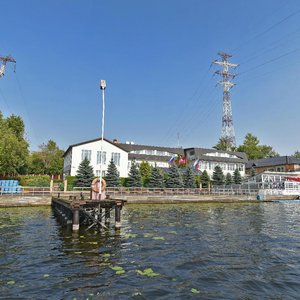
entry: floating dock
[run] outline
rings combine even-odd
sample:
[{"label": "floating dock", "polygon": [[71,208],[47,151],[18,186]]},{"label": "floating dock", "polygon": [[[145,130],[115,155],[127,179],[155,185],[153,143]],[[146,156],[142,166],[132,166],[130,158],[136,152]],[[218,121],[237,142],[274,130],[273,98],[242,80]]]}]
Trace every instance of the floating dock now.
[{"label": "floating dock", "polygon": [[77,199],[73,196],[71,196],[67,199],[61,198],[59,194],[58,197],[52,197],[51,205],[58,217],[62,225],[70,226],[71,224],[74,231],[79,230],[80,225],[88,226],[87,228],[89,229],[95,226],[101,228],[101,227],[108,228],[108,224],[110,223],[111,212],[114,211],[115,221],[115,228],[117,229],[121,227],[121,211],[126,201],[122,199],[115,199],[93,200],[86,200],[81,197],[81,199]]}]

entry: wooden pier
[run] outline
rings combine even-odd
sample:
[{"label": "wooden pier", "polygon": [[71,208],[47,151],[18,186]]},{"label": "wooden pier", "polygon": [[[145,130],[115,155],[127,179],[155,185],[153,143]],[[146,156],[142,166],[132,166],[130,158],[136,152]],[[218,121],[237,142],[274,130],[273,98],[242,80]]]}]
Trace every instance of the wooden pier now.
[{"label": "wooden pier", "polygon": [[79,230],[80,225],[87,226],[87,230],[95,226],[101,228],[101,227],[108,228],[110,221],[111,213],[114,209],[115,223],[115,228],[117,229],[121,227],[121,212],[122,208],[127,201],[122,199],[115,199],[93,200],[85,200],[82,196],[80,199],[76,199],[76,197],[71,196],[67,199],[61,198],[59,194],[58,197],[52,197],[51,205],[61,221],[62,225],[72,225],[72,228],[74,231]]}]

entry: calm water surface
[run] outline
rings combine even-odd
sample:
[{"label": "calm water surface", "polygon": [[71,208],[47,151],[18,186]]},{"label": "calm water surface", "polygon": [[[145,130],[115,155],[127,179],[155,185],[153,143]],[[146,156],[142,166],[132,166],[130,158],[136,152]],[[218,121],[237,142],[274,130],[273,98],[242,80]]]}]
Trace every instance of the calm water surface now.
[{"label": "calm water surface", "polygon": [[142,205],[127,205],[123,212],[123,227],[119,233],[112,229],[99,232],[82,230],[77,234],[60,227],[50,208],[18,208],[0,209],[0,299],[7,299],[300,299],[300,203],[261,203],[259,204],[234,204]]}]

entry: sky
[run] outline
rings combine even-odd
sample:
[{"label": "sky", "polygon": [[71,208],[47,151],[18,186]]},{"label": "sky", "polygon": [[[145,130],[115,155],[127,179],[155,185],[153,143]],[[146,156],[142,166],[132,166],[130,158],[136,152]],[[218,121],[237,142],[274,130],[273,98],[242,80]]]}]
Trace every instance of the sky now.
[{"label": "sky", "polygon": [[0,0],[1,7],[0,56],[11,54],[17,61],[15,73],[13,64],[8,64],[5,75],[0,81],[0,110],[6,117],[12,114],[20,115],[26,124],[26,134],[31,150],[37,150],[39,145],[52,139],[65,151],[69,145],[101,137],[102,100],[99,79],[105,79],[107,83],[105,94],[105,138],[117,139],[121,142],[130,141],[139,144],[175,147],[195,147],[210,148],[216,144],[221,136],[222,116],[222,87],[217,85],[219,78],[214,73],[219,68],[211,62],[216,60],[220,51],[231,54],[230,62],[240,64],[234,71],[237,75],[234,81],[235,85],[231,90],[232,111],[237,144],[242,144],[246,134],[251,133],[258,137],[261,144],[271,145],[280,155],[290,155],[300,148],[299,128],[300,104],[300,1],[296,0],[163,0],[112,0],[108,1],[96,0]]}]

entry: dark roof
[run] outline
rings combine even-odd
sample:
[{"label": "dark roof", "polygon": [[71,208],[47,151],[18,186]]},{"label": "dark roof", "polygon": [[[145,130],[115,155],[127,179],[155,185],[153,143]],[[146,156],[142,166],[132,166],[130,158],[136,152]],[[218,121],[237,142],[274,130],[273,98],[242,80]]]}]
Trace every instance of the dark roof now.
[{"label": "dark roof", "polygon": [[[158,146],[141,145],[137,144],[117,143],[113,143],[113,142],[109,140],[104,138],[103,140],[109,143],[114,145],[119,148],[127,152],[133,151],[136,150],[153,150],[164,151],[169,152],[173,154],[184,155],[184,150],[181,148],[164,147]],[[65,151],[63,156],[65,156],[69,150],[73,147],[82,145],[98,141],[102,140],[100,139],[102,138],[98,138],[96,139],[90,140],[70,145],[66,151]],[[142,156],[146,156],[148,155],[144,155]],[[153,157],[152,155],[151,158]]]},{"label": "dark roof", "polygon": [[[102,140],[100,139],[102,138],[98,138],[96,139],[90,140],[75,144],[70,145],[66,151],[64,152],[63,157],[65,156],[70,149],[76,146],[78,146],[94,142]],[[124,150],[123,148],[119,147],[119,145],[109,140],[104,138],[103,140],[111,144],[112,144],[121,149]]]},{"label": "dark roof", "polygon": [[165,156],[151,155],[141,154],[129,153],[128,158],[130,160],[148,161],[164,162],[168,162],[171,157],[169,156]]},{"label": "dark roof", "polygon": [[246,166],[246,168],[251,168],[252,166],[257,167],[263,167],[276,166],[280,165],[293,164],[300,165],[300,159],[292,156],[281,156],[277,157],[272,157],[255,160],[249,160]]},{"label": "dark roof", "polygon": [[[223,151],[214,149],[196,148],[188,148],[184,150],[186,151],[191,150],[195,150],[195,155],[198,159],[202,159],[207,161],[224,162],[226,162],[247,163],[248,161],[247,155],[243,152],[239,152]],[[210,153],[215,153],[215,152],[228,154],[236,156],[237,158],[224,157],[210,156],[205,155],[205,154]]]},{"label": "dark roof", "polygon": [[134,151],[137,150],[155,150],[168,152],[173,154],[184,155],[184,149],[180,148],[165,147],[157,146],[142,145],[136,144],[117,143],[118,144],[114,144],[117,145],[122,149],[128,152]]}]

